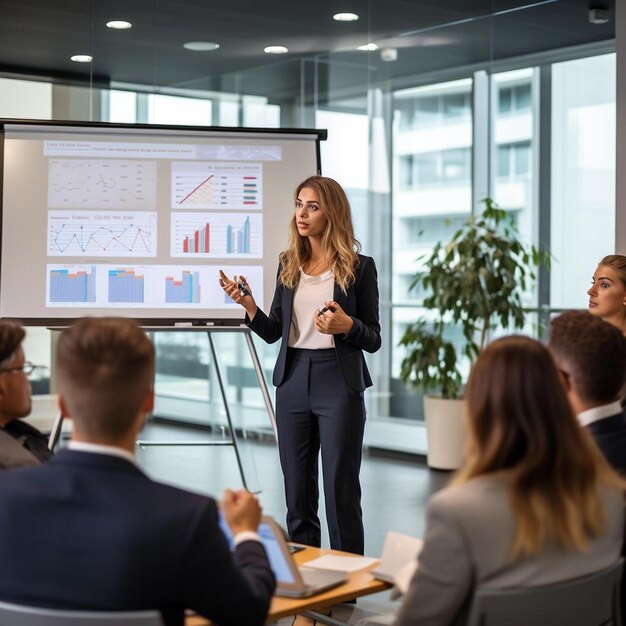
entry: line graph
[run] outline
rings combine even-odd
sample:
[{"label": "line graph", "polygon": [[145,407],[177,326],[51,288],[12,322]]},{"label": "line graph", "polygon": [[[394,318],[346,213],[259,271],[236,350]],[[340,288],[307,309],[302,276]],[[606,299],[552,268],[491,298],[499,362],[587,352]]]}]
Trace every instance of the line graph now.
[{"label": "line graph", "polygon": [[157,212],[48,211],[48,256],[95,257],[156,257]]},{"label": "line graph", "polygon": [[156,205],[156,162],[118,159],[50,159],[48,167],[48,207],[75,208],[154,209]]},{"label": "line graph", "polygon": [[261,163],[180,162],[172,162],[172,209],[234,209],[261,210],[263,206],[263,172]]}]

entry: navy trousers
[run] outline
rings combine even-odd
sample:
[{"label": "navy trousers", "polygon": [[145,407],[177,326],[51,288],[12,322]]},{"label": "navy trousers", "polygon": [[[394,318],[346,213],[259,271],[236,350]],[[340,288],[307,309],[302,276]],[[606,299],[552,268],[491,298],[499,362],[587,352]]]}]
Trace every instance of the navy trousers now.
[{"label": "navy trousers", "polygon": [[287,508],[287,527],[292,541],[320,547],[321,536],[318,512],[318,457],[321,448],[322,470],[326,511],[331,548],[362,554],[364,549],[364,536],[361,505],[361,490],[359,477],[365,421],[363,394],[353,391],[347,386],[341,373],[334,349],[322,350],[290,349],[288,350],[287,375],[282,385],[277,388],[277,428],[280,460],[284,478]]}]

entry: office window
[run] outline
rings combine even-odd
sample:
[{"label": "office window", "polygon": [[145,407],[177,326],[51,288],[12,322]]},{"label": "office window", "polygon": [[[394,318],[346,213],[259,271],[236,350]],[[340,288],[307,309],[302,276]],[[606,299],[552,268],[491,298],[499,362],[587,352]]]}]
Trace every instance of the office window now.
[{"label": "office window", "polygon": [[456,81],[452,83],[447,83],[443,92],[430,92],[430,87],[404,90],[395,94],[394,112],[398,119],[398,123],[401,130],[409,130],[423,128],[433,124],[437,125],[454,124],[461,120],[469,120],[471,113],[471,93],[466,90],[466,81]]},{"label": "office window", "polygon": [[208,100],[156,94],[148,94],[148,123],[155,124],[196,125],[202,126],[211,125],[212,121],[212,102]]},{"label": "office window", "polygon": [[587,301],[586,291],[598,261],[604,256],[614,252],[615,240],[615,210],[616,60],[615,53],[554,64],[552,71],[552,146],[551,251],[554,257],[551,270],[551,306],[563,308],[585,308]]},{"label": "office window", "polygon": [[471,171],[471,156],[469,148],[454,149],[400,156],[398,162],[399,170],[398,174],[399,178],[398,183],[401,189],[417,189],[421,186],[428,185],[438,185],[452,183],[470,183]]},{"label": "office window", "polygon": [[497,174],[499,178],[513,178],[527,176],[530,172],[530,142],[520,142],[518,143],[504,144],[497,146]]},{"label": "office window", "polygon": [[[420,258],[429,254],[436,242],[449,239],[471,212],[472,142],[472,80],[467,79],[398,91],[393,95],[392,272],[392,301],[391,326],[385,339],[392,346],[388,409],[389,417],[422,420],[421,395],[408,390],[399,378],[400,364],[405,352],[397,344],[406,327],[425,311],[409,305],[419,305],[427,294],[419,290],[408,291],[415,272],[420,266]],[[451,338],[456,338],[461,331],[451,324],[447,332]]]},{"label": "office window", "polygon": [[103,100],[108,97],[108,121],[114,123],[137,123],[137,93],[128,91],[111,90],[102,92],[102,96]]},{"label": "office window", "polygon": [[528,110],[531,105],[531,88],[530,84],[523,84],[512,86],[504,86],[499,89],[498,96],[498,114],[508,114],[522,112]]}]

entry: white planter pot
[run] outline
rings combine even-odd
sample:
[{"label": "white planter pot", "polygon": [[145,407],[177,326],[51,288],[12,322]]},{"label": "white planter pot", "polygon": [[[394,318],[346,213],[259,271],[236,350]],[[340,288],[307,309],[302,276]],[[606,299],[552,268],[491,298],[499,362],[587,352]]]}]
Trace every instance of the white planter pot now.
[{"label": "white planter pot", "polygon": [[428,466],[432,468],[449,470],[458,469],[463,461],[465,447],[466,431],[464,416],[464,401],[460,399],[453,400],[430,396],[424,396],[424,410],[427,433],[427,442],[428,446],[427,461]]}]

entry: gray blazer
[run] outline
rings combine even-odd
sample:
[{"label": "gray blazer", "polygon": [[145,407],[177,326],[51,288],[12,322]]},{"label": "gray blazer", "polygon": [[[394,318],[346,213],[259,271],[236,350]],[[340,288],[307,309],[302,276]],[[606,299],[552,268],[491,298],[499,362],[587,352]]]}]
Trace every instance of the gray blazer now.
[{"label": "gray blazer", "polygon": [[6,469],[29,466],[40,465],[41,461],[30,451],[25,446],[25,440],[21,438],[17,439],[0,428],[0,469]]},{"label": "gray blazer", "polygon": [[601,490],[607,513],[607,527],[602,535],[591,540],[587,551],[566,550],[553,543],[548,543],[541,554],[512,562],[509,557],[515,534],[515,521],[508,497],[506,479],[501,475],[474,479],[465,484],[448,487],[432,497],[427,507],[424,546],[418,560],[419,565],[393,626],[439,626],[465,623],[472,593],[477,586],[500,588],[543,585],[578,577],[607,567],[619,558],[622,544],[624,521],[624,503],[622,494],[608,489]]}]

